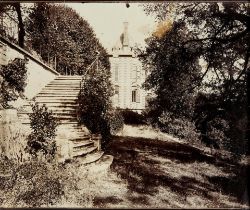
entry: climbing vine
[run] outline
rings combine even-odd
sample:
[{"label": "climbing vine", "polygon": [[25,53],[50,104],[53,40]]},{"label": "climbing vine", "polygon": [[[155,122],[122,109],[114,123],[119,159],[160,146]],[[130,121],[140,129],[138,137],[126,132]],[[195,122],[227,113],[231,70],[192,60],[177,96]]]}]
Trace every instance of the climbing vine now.
[{"label": "climbing vine", "polygon": [[6,65],[0,65],[0,108],[6,108],[10,107],[9,102],[17,100],[19,96],[23,97],[24,90],[26,86],[27,70],[25,63],[25,60],[20,58],[16,58],[12,61],[11,61]]}]

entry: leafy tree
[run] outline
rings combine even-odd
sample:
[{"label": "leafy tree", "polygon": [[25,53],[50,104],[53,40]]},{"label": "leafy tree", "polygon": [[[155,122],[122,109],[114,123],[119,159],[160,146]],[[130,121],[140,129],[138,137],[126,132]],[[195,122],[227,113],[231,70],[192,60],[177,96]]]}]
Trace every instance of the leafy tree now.
[{"label": "leafy tree", "polygon": [[96,49],[100,52],[100,59],[105,68],[109,68],[109,63],[106,52],[99,42],[89,24],[83,19],[72,9],[64,5],[44,3],[36,3],[29,16],[27,23],[27,30],[30,35],[30,42],[33,49],[41,55],[43,59],[50,62],[56,60],[56,70],[61,73],[64,74],[71,72],[73,74],[83,74],[84,70],[94,61]]},{"label": "leafy tree", "polygon": [[[250,44],[249,39],[250,33],[250,25],[249,4],[245,3],[224,3],[185,3],[174,4],[170,3],[154,4],[148,4],[144,5],[144,9],[148,15],[154,15],[159,21],[171,23],[163,30],[159,31],[147,40],[147,46],[145,50],[141,52],[141,59],[144,65],[149,68],[150,74],[145,84],[146,89],[153,89],[156,94],[156,98],[151,103],[154,107],[156,118],[164,111],[168,111],[177,117],[183,116],[195,120],[198,127],[204,122],[201,131],[203,135],[207,135],[208,127],[211,131],[211,121],[219,122],[218,117],[228,120],[229,128],[225,125],[225,133],[230,133],[234,130],[238,130],[241,134],[235,138],[235,142],[242,141],[242,133],[245,132],[246,124],[245,115],[246,117],[246,73],[249,69]],[[241,131],[235,125],[240,122],[242,126]],[[201,94],[197,95],[198,91],[208,96],[204,98]],[[203,109],[199,108],[198,104],[202,105]]]}]

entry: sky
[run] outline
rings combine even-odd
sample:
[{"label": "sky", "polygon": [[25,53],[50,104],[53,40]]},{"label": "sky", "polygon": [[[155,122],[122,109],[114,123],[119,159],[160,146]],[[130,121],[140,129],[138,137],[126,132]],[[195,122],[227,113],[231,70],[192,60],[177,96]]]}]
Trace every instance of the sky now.
[{"label": "sky", "polygon": [[128,9],[125,3],[67,3],[68,6],[76,10],[91,26],[94,30],[102,45],[107,49],[112,48],[115,44],[123,31],[123,22],[129,22],[128,30],[130,37],[131,43],[136,43],[141,46],[145,46],[144,39],[150,36],[154,30],[156,25],[154,17],[146,15],[139,3],[130,3],[130,7]]}]

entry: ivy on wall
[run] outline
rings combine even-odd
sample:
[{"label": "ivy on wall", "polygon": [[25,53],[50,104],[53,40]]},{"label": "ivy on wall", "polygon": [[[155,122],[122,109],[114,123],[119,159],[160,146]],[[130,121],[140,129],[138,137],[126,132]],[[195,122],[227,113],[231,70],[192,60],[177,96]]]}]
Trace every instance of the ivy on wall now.
[{"label": "ivy on wall", "polygon": [[15,58],[12,62],[11,60],[7,65],[0,65],[0,107],[1,109],[5,109],[10,107],[9,102],[17,100],[19,96],[23,97],[24,90],[26,86],[27,72],[26,63],[24,59],[19,58]]}]

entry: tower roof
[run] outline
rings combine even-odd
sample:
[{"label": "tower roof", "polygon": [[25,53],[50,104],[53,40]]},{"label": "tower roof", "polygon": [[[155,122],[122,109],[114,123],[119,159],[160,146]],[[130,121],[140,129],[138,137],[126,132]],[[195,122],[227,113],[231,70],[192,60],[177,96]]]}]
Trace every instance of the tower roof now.
[{"label": "tower roof", "polygon": [[124,47],[129,46],[129,42],[128,31],[128,22],[124,22],[124,28],[123,32],[120,37],[120,40],[123,48]]},{"label": "tower roof", "polygon": [[121,33],[120,37],[115,44],[112,49],[115,50],[121,50],[125,48],[130,46],[129,40],[128,27],[128,22],[124,22],[124,24],[123,22],[124,26],[122,34]]}]

